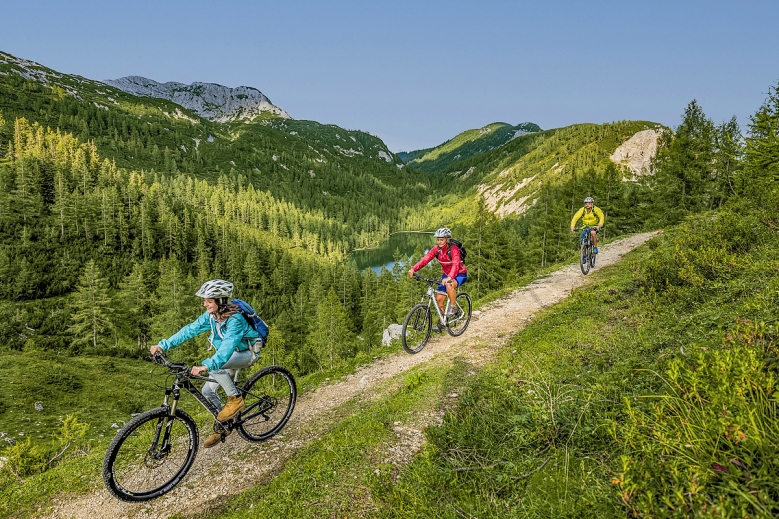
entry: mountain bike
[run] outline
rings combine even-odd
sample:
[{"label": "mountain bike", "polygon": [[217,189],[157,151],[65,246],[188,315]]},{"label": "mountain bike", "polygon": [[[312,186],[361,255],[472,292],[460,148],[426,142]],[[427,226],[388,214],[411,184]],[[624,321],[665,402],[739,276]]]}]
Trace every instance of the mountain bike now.
[{"label": "mountain bike", "polygon": [[420,303],[414,306],[410,311],[403,322],[401,334],[402,345],[405,351],[411,354],[420,352],[430,338],[432,326],[432,314],[431,307],[435,309],[440,321],[444,324],[449,334],[456,337],[464,333],[470,321],[472,312],[472,304],[469,295],[463,292],[458,292],[456,296],[456,312],[454,316],[447,318],[445,313],[450,307],[450,302],[447,296],[446,305],[443,315],[435,300],[436,294],[446,294],[445,292],[437,291],[434,287],[440,284],[440,280],[428,279],[415,274],[414,279],[428,283],[428,287]]},{"label": "mountain bike", "polygon": [[[118,431],[108,448],[103,462],[103,479],[108,490],[122,501],[147,501],[163,495],[179,484],[191,467],[197,454],[199,442],[197,424],[187,413],[178,407],[181,390],[189,392],[215,419],[213,430],[222,435],[221,441],[233,430],[237,430],[244,439],[251,442],[261,442],[273,437],[285,426],[293,411],[296,399],[296,385],[293,375],[281,366],[266,366],[251,376],[239,389],[246,402],[246,408],[232,419],[221,422],[216,419],[219,410],[193,384],[192,379],[216,382],[206,377],[191,375],[189,365],[169,362],[160,352],[151,359],[168,370],[168,376],[174,376],[171,385],[165,388],[165,396],[161,407],[138,414]],[[239,377],[236,370],[235,381]]]},{"label": "mountain bike", "polygon": [[592,240],[591,231],[596,229],[592,227],[586,226],[581,229],[580,242],[580,267],[583,274],[587,275],[591,268],[595,266],[596,255],[593,251],[594,246]]}]

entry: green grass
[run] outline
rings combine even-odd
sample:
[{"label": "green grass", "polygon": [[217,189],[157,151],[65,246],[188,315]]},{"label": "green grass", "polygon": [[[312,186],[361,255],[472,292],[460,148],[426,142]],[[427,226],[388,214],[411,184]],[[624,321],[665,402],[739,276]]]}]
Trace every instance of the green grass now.
[{"label": "green grass", "polygon": [[[165,371],[149,362],[135,359],[94,356],[67,356],[38,351],[20,353],[2,353],[0,359],[7,367],[5,371],[9,381],[9,389],[0,400],[0,431],[20,445],[29,439],[35,453],[45,449],[46,461],[52,457],[62,425],[67,416],[72,416],[87,426],[84,437],[73,443],[56,462],[43,472],[32,467],[37,460],[23,458],[19,463],[30,467],[30,473],[17,477],[6,468],[0,471],[0,516],[27,517],[56,497],[65,494],[83,494],[102,486],[101,468],[105,450],[118,429],[131,418],[132,414],[157,407],[162,403],[166,381]],[[315,373],[297,379],[299,394],[303,394],[323,384],[340,380],[363,365],[398,352],[398,344],[375,349],[370,356],[363,353],[334,369]],[[190,395],[184,394],[179,405],[196,420],[201,428],[211,417]],[[0,447],[0,457],[8,458],[13,448],[4,441]],[[243,375],[247,377],[265,365],[263,358]],[[171,354],[171,360],[184,360],[185,352],[177,350]],[[43,411],[35,411],[35,402],[42,403]]]},{"label": "green grass", "polygon": [[354,399],[327,416],[323,422],[311,426],[325,430],[289,459],[281,472],[226,504],[220,510],[209,510],[203,516],[227,518],[258,517],[289,517],[302,518],[374,516],[382,505],[375,492],[398,474],[398,467],[389,462],[389,447],[397,442],[395,430],[408,425],[412,426],[446,404],[452,391],[456,391],[471,371],[468,363],[456,362],[452,365],[429,362],[384,383],[378,390],[382,396],[372,401]]},{"label": "green grass", "polygon": [[[750,216],[723,213],[690,220],[615,267],[596,273],[602,279],[596,286],[576,291],[568,300],[544,312],[514,338],[496,365],[485,370],[464,392],[456,410],[446,416],[442,425],[428,430],[428,448],[393,481],[382,486],[381,517],[605,517],[774,516],[779,509],[775,461],[779,435],[775,417],[776,355],[774,310],[779,292],[776,238],[760,231]],[[712,274],[710,259],[719,264],[737,264],[742,268]],[[709,271],[707,279],[692,274]],[[662,270],[670,279],[656,277]]]}]

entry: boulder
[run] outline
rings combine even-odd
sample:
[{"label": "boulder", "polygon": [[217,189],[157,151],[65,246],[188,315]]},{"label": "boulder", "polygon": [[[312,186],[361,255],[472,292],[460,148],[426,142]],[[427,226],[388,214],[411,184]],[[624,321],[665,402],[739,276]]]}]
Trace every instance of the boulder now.
[{"label": "boulder", "polygon": [[391,324],[384,330],[383,334],[382,345],[389,345],[392,341],[401,337],[402,330],[402,326],[398,324]]}]

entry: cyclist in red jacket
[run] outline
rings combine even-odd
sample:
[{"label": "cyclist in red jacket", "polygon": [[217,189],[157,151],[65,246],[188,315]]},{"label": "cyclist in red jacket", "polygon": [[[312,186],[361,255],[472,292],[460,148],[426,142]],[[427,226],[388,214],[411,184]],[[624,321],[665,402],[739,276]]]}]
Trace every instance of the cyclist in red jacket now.
[{"label": "cyclist in red jacket", "polygon": [[[450,307],[446,317],[457,317],[456,296],[456,290],[467,278],[467,269],[461,258],[461,252],[457,246],[449,243],[452,233],[449,228],[444,227],[437,230],[434,235],[438,244],[429,250],[421,260],[408,271],[410,277],[434,259],[438,260],[443,271],[441,283],[438,287],[438,291],[447,293],[450,303]],[[442,313],[444,312],[446,295],[440,293],[436,295],[437,303]],[[432,329],[437,332],[443,331],[444,327],[440,322]]]}]

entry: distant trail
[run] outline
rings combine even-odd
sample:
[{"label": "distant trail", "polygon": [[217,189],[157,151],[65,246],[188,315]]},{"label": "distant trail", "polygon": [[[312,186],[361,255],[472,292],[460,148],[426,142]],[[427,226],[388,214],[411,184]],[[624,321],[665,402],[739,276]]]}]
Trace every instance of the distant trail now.
[{"label": "distant trail", "polygon": [[[371,398],[378,384],[417,365],[435,358],[437,362],[448,362],[456,357],[465,358],[476,364],[483,364],[539,311],[564,299],[576,288],[591,282],[593,276],[582,276],[578,265],[574,263],[511,293],[475,314],[464,336],[455,338],[445,334],[435,336],[419,354],[411,355],[401,352],[388,358],[379,360],[340,381],[319,388],[300,397],[293,415],[281,436],[260,444],[249,444],[234,433],[222,444],[210,449],[200,448],[192,469],[182,483],[170,493],[156,500],[138,504],[129,504],[118,501],[102,488],[91,494],[74,498],[61,498],[39,516],[58,519],[75,518],[138,519],[167,517],[178,513],[188,517],[198,514],[271,477],[293,453],[322,432],[321,417],[353,397]],[[601,246],[595,271],[618,262],[623,255],[637,247],[658,233],[652,232],[632,236]],[[421,444],[418,432],[404,430],[404,437],[417,439],[401,446],[409,458]],[[201,430],[202,439],[209,434],[210,430]]]}]

